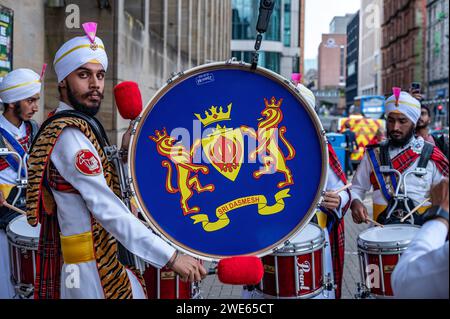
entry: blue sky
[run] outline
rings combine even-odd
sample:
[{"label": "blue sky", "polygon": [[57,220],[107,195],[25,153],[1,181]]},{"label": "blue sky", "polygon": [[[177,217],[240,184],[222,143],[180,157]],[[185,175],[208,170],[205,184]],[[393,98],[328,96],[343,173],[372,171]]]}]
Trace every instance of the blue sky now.
[{"label": "blue sky", "polygon": [[348,13],[356,13],[360,7],[360,0],[306,0],[305,29],[305,59],[313,59],[317,58],[318,51],[318,47],[321,41],[321,34],[329,32],[329,24],[334,16],[342,16]]}]

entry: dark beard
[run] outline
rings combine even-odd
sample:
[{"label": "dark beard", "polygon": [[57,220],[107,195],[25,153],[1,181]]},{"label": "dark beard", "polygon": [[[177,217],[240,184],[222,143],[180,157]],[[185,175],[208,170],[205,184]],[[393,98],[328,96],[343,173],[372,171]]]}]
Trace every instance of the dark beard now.
[{"label": "dark beard", "polygon": [[397,140],[392,138],[390,132],[389,135],[389,144],[394,147],[399,148],[403,147],[407,144],[408,144],[411,139],[413,136],[415,131],[414,126],[407,135],[403,138],[399,140],[397,138]]},{"label": "dark beard", "polygon": [[[89,107],[85,104],[82,103],[78,101],[70,87],[70,86],[67,82],[67,91],[68,99],[71,105],[72,106],[77,110],[85,114],[93,117],[99,112],[101,104],[101,101],[98,106],[99,107]],[[89,92],[85,94],[83,96],[88,96],[91,92]],[[101,99],[105,97],[99,92]]]},{"label": "dark beard", "polygon": [[14,113],[17,118],[19,118],[21,121],[25,121],[24,120],[22,116],[22,112],[20,104],[20,101],[13,103],[14,105]]}]

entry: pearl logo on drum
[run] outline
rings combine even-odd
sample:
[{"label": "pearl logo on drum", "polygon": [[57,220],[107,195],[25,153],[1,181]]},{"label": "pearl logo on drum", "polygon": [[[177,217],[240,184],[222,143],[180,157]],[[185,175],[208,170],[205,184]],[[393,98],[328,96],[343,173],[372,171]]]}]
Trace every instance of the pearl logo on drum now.
[{"label": "pearl logo on drum", "polygon": [[196,80],[196,82],[198,86],[213,82],[215,81],[214,76],[212,73],[208,73],[197,77]]},{"label": "pearl logo on drum", "polygon": [[305,261],[302,263],[297,262],[298,272],[299,276],[300,290],[310,290],[311,288],[307,286],[305,286],[305,273],[309,273],[311,270],[311,266],[309,262],[310,261]]}]

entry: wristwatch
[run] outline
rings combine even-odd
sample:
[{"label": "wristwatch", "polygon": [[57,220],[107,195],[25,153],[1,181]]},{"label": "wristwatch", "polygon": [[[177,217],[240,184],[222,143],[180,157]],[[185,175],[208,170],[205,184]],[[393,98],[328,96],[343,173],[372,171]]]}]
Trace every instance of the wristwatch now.
[{"label": "wristwatch", "polygon": [[424,222],[440,217],[446,219],[448,223],[449,219],[449,212],[448,212],[441,207],[439,206],[432,206],[434,207],[429,208],[423,215]]}]

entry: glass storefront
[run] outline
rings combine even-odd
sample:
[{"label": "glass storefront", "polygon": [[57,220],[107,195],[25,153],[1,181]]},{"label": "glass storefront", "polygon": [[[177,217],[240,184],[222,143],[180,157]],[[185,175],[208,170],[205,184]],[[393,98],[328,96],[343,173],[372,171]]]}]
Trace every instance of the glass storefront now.
[{"label": "glass storefront", "polygon": [[[256,28],[259,11],[259,1],[255,0],[232,0],[233,16],[233,21],[232,40],[252,40],[256,39]],[[281,1],[276,1],[273,13],[271,18],[271,22],[267,31],[264,35],[264,40],[275,41],[281,41]]]},{"label": "glass storefront", "polygon": [[[280,68],[281,54],[276,52],[260,52],[258,65],[273,71],[280,74]],[[251,63],[252,61],[253,52],[245,51],[233,51],[231,55],[241,61],[248,62],[246,63]]]}]

